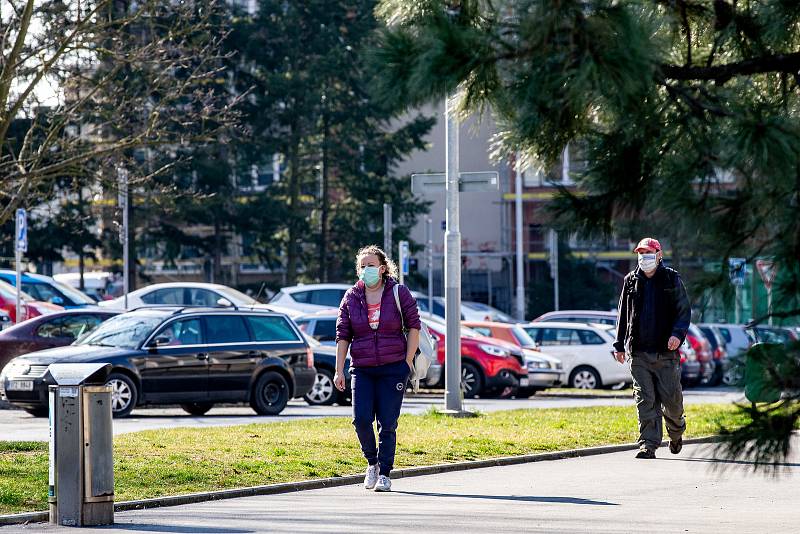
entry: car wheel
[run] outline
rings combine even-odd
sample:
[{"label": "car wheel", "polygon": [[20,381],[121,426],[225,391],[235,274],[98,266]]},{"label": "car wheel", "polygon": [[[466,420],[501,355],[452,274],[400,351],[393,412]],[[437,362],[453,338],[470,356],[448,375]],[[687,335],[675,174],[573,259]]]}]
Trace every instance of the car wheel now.
[{"label": "car wheel", "polygon": [[251,406],[253,410],[260,415],[276,415],[282,412],[286,406],[289,400],[289,386],[285,378],[280,373],[268,371],[262,374],[258,379],[251,393]]},{"label": "car wheel", "polygon": [[738,363],[734,363],[723,373],[722,378],[722,383],[727,386],[738,386],[742,384],[744,380],[744,366]]},{"label": "car wheel", "polygon": [[473,398],[482,393],[483,387],[483,377],[481,371],[474,364],[467,362],[462,362],[462,377],[461,384],[465,399],[466,398]]},{"label": "car wheel", "polygon": [[49,407],[39,407],[35,408],[24,409],[23,410],[34,417],[49,417]]},{"label": "car wheel", "polygon": [[582,389],[598,389],[602,387],[602,382],[599,375],[595,369],[587,366],[580,366],[572,371],[569,381],[569,385],[573,388]]},{"label": "car wheel", "polygon": [[332,405],[337,399],[337,391],[334,386],[333,374],[327,369],[318,367],[316,375],[315,382],[312,389],[303,397],[309,405]]},{"label": "car wheel", "polygon": [[180,404],[181,408],[189,414],[197,416],[201,416],[207,413],[214,405],[213,403],[199,402],[193,403],[186,403]]},{"label": "car wheel", "polygon": [[111,386],[112,391],[111,398],[112,415],[116,418],[127,417],[137,404],[138,398],[138,390],[134,382],[126,375],[119,373],[111,373],[107,379],[106,385]]}]

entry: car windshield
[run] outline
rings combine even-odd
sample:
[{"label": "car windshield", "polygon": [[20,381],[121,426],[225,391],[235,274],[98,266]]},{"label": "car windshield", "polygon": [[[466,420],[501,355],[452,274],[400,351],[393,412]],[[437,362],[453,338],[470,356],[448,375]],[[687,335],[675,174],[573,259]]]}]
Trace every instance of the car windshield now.
[{"label": "car windshield", "polygon": [[233,288],[226,287],[217,289],[217,291],[225,296],[229,300],[236,305],[241,306],[250,306],[258,304],[260,303],[253,298]]},{"label": "car windshield", "polygon": [[110,319],[101,324],[92,332],[80,341],[79,345],[105,346],[131,349],[136,348],[163,322],[163,318],[159,316],[136,314],[124,314]]},{"label": "car windshield", "polygon": [[535,348],[536,344],[529,334],[521,327],[517,326],[511,328],[512,333],[522,347],[527,348]]},{"label": "car windshield", "polygon": [[82,292],[66,284],[57,281],[53,281],[52,284],[56,289],[73,302],[77,304],[86,304],[88,305],[95,304],[97,302]]}]

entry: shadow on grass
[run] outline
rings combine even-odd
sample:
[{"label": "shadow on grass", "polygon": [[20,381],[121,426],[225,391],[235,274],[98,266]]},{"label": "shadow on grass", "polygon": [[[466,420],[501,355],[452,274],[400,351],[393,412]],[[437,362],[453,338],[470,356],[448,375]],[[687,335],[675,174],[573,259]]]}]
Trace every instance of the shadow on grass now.
[{"label": "shadow on grass", "polygon": [[422,492],[400,491],[393,491],[393,493],[419,496],[440,497],[468,498],[473,499],[506,500],[524,502],[534,502],[564,504],[590,505],[599,506],[618,506],[618,504],[604,501],[597,501],[586,499],[570,497],[554,496],[525,496],[503,495],[485,495],[463,494],[453,494]]}]

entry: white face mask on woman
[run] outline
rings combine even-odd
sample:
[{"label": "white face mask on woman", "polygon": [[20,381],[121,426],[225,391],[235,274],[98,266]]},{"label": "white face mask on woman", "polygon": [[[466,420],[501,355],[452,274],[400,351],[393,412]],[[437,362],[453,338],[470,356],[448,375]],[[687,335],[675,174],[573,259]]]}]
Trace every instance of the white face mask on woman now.
[{"label": "white face mask on woman", "polygon": [[657,261],[657,254],[653,253],[644,253],[646,254],[638,253],[638,264],[641,269],[646,272],[650,272],[656,269],[658,264]]}]

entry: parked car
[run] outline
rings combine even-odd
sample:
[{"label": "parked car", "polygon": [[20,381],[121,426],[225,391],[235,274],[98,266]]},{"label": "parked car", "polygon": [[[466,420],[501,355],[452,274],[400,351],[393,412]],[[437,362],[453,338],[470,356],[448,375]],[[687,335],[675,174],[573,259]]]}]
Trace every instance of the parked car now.
[{"label": "parked car", "polygon": [[0,371],[13,358],[20,355],[44,349],[68,345],[92,330],[102,322],[118,314],[118,312],[89,307],[80,309],[67,310],[33,318],[18,324],[0,333]]},{"label": "parked car", "polygon": [[117,296],[112,294],[114,283],[117,280],[113,273],[104,271],[100,272],[96,271],[90,271],[83,274],[84,287],[80,290],[80,273],[76,272],[65,273],[61,273],[53,275],[53,279],[59,282],[67,285],[86,294],[96,301],[111,300]]},{"label": "parked car", "polygon": [[0,309],[0,332],[12,326],[13,324],[11,317],[9,313],[3,309]]},{"label": "parked car", "polygon": [[112,412],[117,418],[126,416],[137,406],[148,404],[180,404],[185,411],[193,415],[203,415],[216,403],[248,402],[259,415],[275,415],[281,412],[291,398],[304,396],[312,389],[316,375],[312,351],[302,334],[286,315],[263,311],[162,307],[140,309],[111,318],[72,345],[35,352],[13,359],[0,373],[0,388],[9,402],[35,415],[46,415],[48,408],[48,386],[53,383],[47,373],[48,365],[55,363],[110,363],[113,367],[107,382],[112,388]]},{"label": "parked car", "polygon": [[710,343],[697,325],[693,323],[691,323],[687,332],[686,338],[697,356],[697,360],[700,364],[700,373],[698,381],[694,384],[688,385],[696,385],[697,383],[708,384],[713,377],[715,365]]},{"label": "parked car", "polygon": [[616,312],[588,310],[562,310],[545,313],[532,321],[534,322],[572,322],[585,323],[604,324],[616,326],[618,313]]},{"label": "parked car", "polygon": [[[30,295],[32,299],[43,302],[48,302],[69,309],[96,305],[96,301],[87,295],[78,290],[58,281],[51,277],[32,273],[24,272],[21,277],[22,289],[26,294]],[[16,288],[16,271],[10,270],[0,270],[0,279]]]},{"label": "parked car", "polygon": [[[166,283],[153,284],[133,291],[128,294],[128,302],[127,309],[133,309],[148,306],[191,306],[214,307],[255,308],[266,307],[253,298],[233,288],[219,284],[188,282]],[[98,302],[100,307],[123,310],[125,306],[124,296],[111,300]]]},{"label": "parked car", "polygon": [[526,324],[521,326],[542,350],[561,360],[567,378],[566,383],[569,387],[584,389],[596,389],[623,383],[632,383],[629,367],[622,365],[613,358],[613,345],[615,338],[611,330],[601,325],[572,322],[556,322],[546,321]]},{"label": "parked car", "polygon": [[[336,347],[336,320],[338,312],[336,310],[328,309],[314,313],[303,315],[293,318],[294,321],[303,332],[323,345],[327,345],[331,347]],[[442,368],[438,363],[433,365],[429,368],[425,379],[421,381],[421,385],[427,387],[431,387],[439,383],[442,373]],[[336,368],[331,365],[331,372]],[[439,350],[443,350],[440,345]]]},{"label": "parked car", "polygon": [[703,324],[697,325],[703,333],[710,344],[714,365],[714,371],[708,385],[715,386],[723,382],[725,375],[729,375],[728,381],[730,381],[731,367],[725,342],[723,337],[716,327]]},{"label": "parked car", "polygon": [[464,321],[463,324],[472,330],[488,338],[511,351],[521,350],[525,360],[529,375],[529,386],[519,388],[515,395],[518,398],[527,398],[537,392],[550,387],[560,386],[564,381],[563,365],[559,359],[551,355],[542,353],[534,341],[520,325],[509,323],[482,321]]},{"label": "parked car", "polygon": [[697,361],[697,355],[687,338],[678,349],[678,354],[680,359],[681,371],[681,386],[688,387],[695,384],[700,380],[701,370],[700,362]]},{"label": "parked car", "polygon": [[787,345],[798,340],[798,337],[794,330],[790,328],[763,326],[765,325],[755,325],[748,329],[756,342],[763,343],[777,343]]},{"label": "parked car", "polygon": [[488,321],[470,321],[468,320],[461,323],[482,335],[507,342],[519,347],[532,350],[538,350],[537,344],[524,329],[523,325],[508,323]]},{"label": "parked car", "polygon": [[338,308],[346,291],[353,286],[346,284],[313,284],[284,287],[270,299],[268,303],[297,310],[304,313],[311,313],[332,308]]},{"label": "parked car", "polygon": [[471,301],[462,301],[462,314],[465,320],[472,321],[488,321],[508,323],[514,323],[518,322],[514,318],[498,309],[483,303]]},{"label": "parked car", "polygon": [[[463,326],[461,332],[461,356],[462,386],[465,397],[472,398],[478,396],[484,397],[500,395],[507,391],[512,394],[519,388],[526,388],[530,386],[527,366],[523,352],[513,347],[504,346],[492,339],[481,335]],[[437,355],[442,370],[445,366],[446,344],[446,324],[435,316],[427,315],[421,318],[438,344]],[[441,373],[439,384],[443,383],[445,373]]]},{"label": "parked car", "polygon": [[314,366],[316,370],[316,375],[314,385],[304,397],[307,403],[313,406],[338,404],[344,406],[351,405],[351,376],[349,371],[350,361],[349,355],[345,360],[344,374],[345,378],[345,390],[341,392],[336,389],[333,382],[336,364],[336,347],[324,345],[309,335],[304,333],[305,338],[314,353]]},{"label": "parked car", "polygon": [[35,300],[32,296],[22,291],[20,295],[22,299],[21,308],[22,317],[17,318],[16,313],[17,291],[16,287],[9,284],[0,280],[0,307],[9,317],[11,322],[15,324],[31,318],[49,314],[65,309],[58,305]]}]

